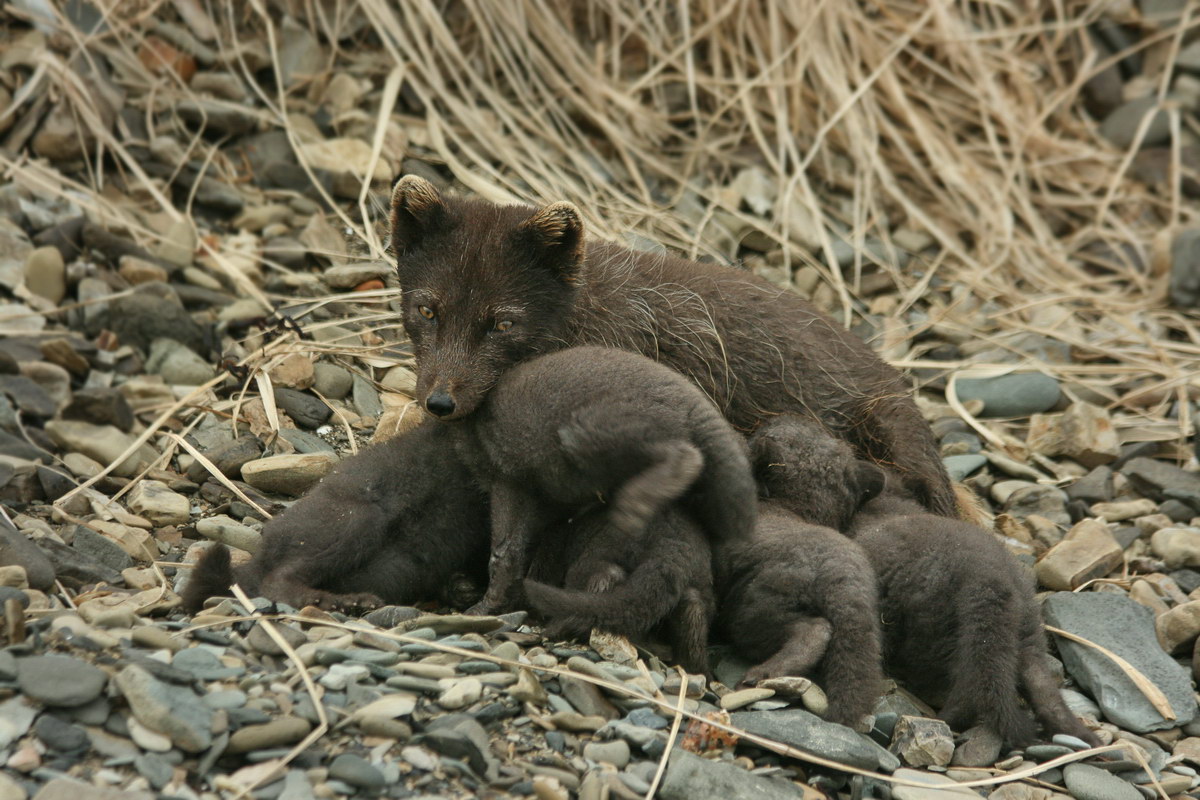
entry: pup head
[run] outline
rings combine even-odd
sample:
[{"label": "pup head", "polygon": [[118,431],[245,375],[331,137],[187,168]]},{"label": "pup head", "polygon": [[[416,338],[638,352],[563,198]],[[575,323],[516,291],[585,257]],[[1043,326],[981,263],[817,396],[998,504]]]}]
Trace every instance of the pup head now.
[{"label": "pup head", "polygon": [[794,416],[779,416],[761,426],[750,438],[751,457],[757,479],[764,494],[780,502],[791,511],[809,522],[844,531],[861,506],[882,492],[885,480],[884,473],[874,465],[858,459],[848,444],[832,436],[816,421]]},{"label": "pup head", "polygon": [[567,202],[554,203],[536,210],[525,206],[499,206],[477,199],[443,197],[430,182],[410,174],[397,181],[391,199],[391,247],[396,259],[403,300],[403,324],[414,346],[417,370],[417,399],[428,412],[442,420],[460,419],[473,412],[504,371],[512,365],[562,345],[584,267],[584,228],[577,209]]}]

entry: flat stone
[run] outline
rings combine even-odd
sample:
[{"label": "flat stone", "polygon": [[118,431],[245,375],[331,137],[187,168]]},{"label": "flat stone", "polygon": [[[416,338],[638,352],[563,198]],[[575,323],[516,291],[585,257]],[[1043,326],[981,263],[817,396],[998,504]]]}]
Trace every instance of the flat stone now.
[{"label": "flat stone", "polygon": [[1192,228],[1181,231],[1176,237],[1171,247],[1171,262],[1169,288],[1169,296],[1172,304],[1179,308],[1188,309],[1200,306],[1200,228]]},{"label": "flat stone", "polygon": [[1078,800],[1141,800],[1142,796],[1133,785],[1103,769],[1088,764],[1068,764],[1063,771],[1066,786],[1072,797]]},{"label": "flat stone", "polygon": [[1035,569],[1039,583],[1048,588],[1059,590],[1072,590],[1090,580],[1106,575],[1122,563],[1123,551],[1104,524],[1093,520],[1083,520],[1072,528],[1063,540],[1047,551],[1037,563]]},{"label": "flat stone", "polygon": [[721,697],[720,702],[720,707],[725,710],[731,711],[739,709],[761,700],[773,697],[775,693],[774,689],[753,687],[731,692]]},{"label": "flat stone", "polygon": [[226,515],[216,515],[196,521],[195,527],[198,534],[208,539],[255,554],[260,550],[262,543],[262,533],[240,523]]},{"label": "flat stone", "polygon": [[322,278],[332,289],[345,290],[351,289],[367,281],[375,279],[384,280],[394,272],[394,268],[390,263],[379,261],[377,262],[358,262],[351,264],[331,266],[323,273]]},{"label": "flat stone", "polygon": [[335,758],[329,767],[329,777],[346,782],[350,785],[366,789],[379,789],[387,783],[384,776],[380,770],[359,756],[348,753],[343,753]]},{"label": "flat stone", "polygon": [[756,775],[730,763],[706,759],[676,748],[672,752],[657,794],[663,800],[697,800],[701,798],[720,798],[724,800],[803,800],[812,795],[786,779]]},{"label": "flat stone", "polygon": [[148,352],[153,342],[161,338],[175,339],[197,353],[206,351],[207,334],[185,309],[177,303],[143,289],[132,295],[111,301],[106,318],[107,327],[116,333],[122,343],[131,345],[144,352]]},{"label": "flat stone", "polygon": [[949,765],[954,752],[953,734],[945,721],[921,717],[901,716],[894,730],[892,743],[889,750],[899,756],[907,765],[916,767]]},{"label": "flat stone", "polygon": [[1157,616],[1155,622],[1158,638],[1164,650],[1173,653],[1194,642],[1200,632],[1200,599],[1178,605]]},{"label": "flat stone", "polygon": [[212,743],[211,729],[213,712],[191,689],[166,684],[158,680],[140,666],[130,665],[123,668],[114,679],[138,721],[151,730],[168,736],[174,745],[185,752],[194,753],[207,749]]},{"label": "flat stone", "polygon": [[1151,551],[1160,558],[1169,569],[1200,566],[1200,530],[1193,528],[1182,528],[1170,527],[1156,530],[1151,537]]},{"label": "flat stone", "polygon": [[1068,498],[1065,493],[1055,487],[1042,485],[1031,485],[1014,490],[1003,503],[1003,510],[1013,518],[1024,521],[1035,514],[1064,528],[1070,525],[1071,519],[1066,507]]},{"label": "flat stone", "polygon": [[981,415],[989,417],[1021,417],[1048,410],[1056,405],[1061,394],[1057,380],[1040,373],[1015,373],[996,377],[977,379],[958,379],[955,385],[957,395],[960,401],[982,400],[984,405]]},{"label": "flat stone", "polygon": [[893,800],[978,800],[979,795],[971,789],[957,787],[956,782],[947,776],[910,769],[897,769],[893,776],[926,785],[919,788],[909,786],[895,785],[891,788]]},{"label": "flat stone", "polygon": [[1092,505],[1091,513],[1107,522],[1120,522],[1154,513],[1157,509],[1157,504],[1152,500],[1144,498],[1135,500],[1096,503]]},{"label": "flat stone", "polygon": [[1123,150],[1131,146],[1145,116],[1153,112],[1154,116],[1148,126],[1139,145],[1146,147],[1162,144],[1170,140],[1170,126],[1168,113],[1164,110],[1156,110],[1158,106],[1158,99],[1154,94],[1126,102],[1109,113],[1100,125],[1100,133],[1117,147]]},{"label": "flat stone", "polygon": [[863,769],[891,772],[900,766],[899,758],[850,728],[822,720],[809,712],[800,710],[760,711],[735,712],[731,716],[731,724],[752,733],[790,745],[804,751]]},{"label": "flat stone", "polygon": [[99,786],[67,778],[54,778],[42,786],[32,800],[155,800],[156,795],[151,792],[135,791]]},{"label": "flat stone", "polygon": [[[97,425],[71,420],[50,420],[45,425],[45,431],[58,446],[81,453],[105,465],[117,460],[128,447],[133,444],[134,438],[111,425]],[[132,477],[140,472],[159,456],[149,444],[143,444],[117,465],[113,472],[119,477]]]},{"label": "flat stone", "polygon": [[132,409],[128,401],[117,389],[99,388],[80,389],[73,393],[71,400],[60,414],[63,419],[78,420],[98,425],[111,425],[127,433],[132,429],[134,418]]},{"label": "flat stone", "polygon": [[1036,414],[1031,417],[1027,443],[1034,451],[1050,457],[1066,456],[1089,468],[1111,463],[1118,458],[1120,449],[1117,435],[1109,414],[1105,409],[1088,403],[1075,402],[1063,414]]},{"label": "flat stone", "polygon": [[314,380],[313,387],[321,395],[330,399],[343,399],[350,393],[353,382],[353,378],[350,372],[344,368],[333,364],[325,363],[316,363],[314,367]]},{"label": "flat stone", "polygon": [[307,389],[313,385],[314,379],[314,367],[312,361],[305,353],[291,353],[286,356],[277,364],[269,370],[269,374],[275,386],[297,390]]},{"label": "flat stone", "polygon": [[53,587],[56,576],[55,566],[40,547],[24,534],[10,526],[5,519],[0,518],[0,566],[19,566],[24,569],[29,586],[40,591],[48,591]]},{"label": "flat stone", "polygon": [[944,457],[943,462],[952,481],[960,481],[977,471],[988,463],[987,457],[980,454],[963,454]]},{"label": "flat stone", "polygon": [[1130,731],[1142,733],[1185,725],[1197,716],[1197,708],[1188,671],[1163,651],[1156,636],[1153,611],[1128,598],[1110,593],[1084,592],[1058,592],[1048,597],[1042,606],[1047,624],[1063,629],[1111,651],[1127,661],[1164,693],[1177,720],[1166,720],[1146,698],[1120,667],[1094,648],[1059,637],[1057,644],[1065,666],[1072,677],[1093,696],[1109,721]]},{"label": "flat stone", "polygon": [[62,301],[66,293],[65,263],[62,254],[56,247],[49,246],[38,248],[30,252],[25,261],[24,274],[25,285],[31,292],[57,304]]},{"label": "flat stone", "polygon": [[98,668],[78,659],[56,655],[44,655],[18,659],[18,684],[24,694],[48,706],[75,707],[87,704],[99,697],[108,682],[107,675]]},{"label": "flat stone", "polygon": [[617,769],[623,769],[630,761],[630,749],[628,743],[620,739],[607,742],[600,742],[596,741],[590,742],[584,746],[583,754],[585,758],[593,762],[613,764]]},{"label": "flat stone", "polygon": [[1170,499],[1182,500],[1200,510],[1200,473],[1190,472],[1160,460],[1138,456],[1120,468],[1120,472],[1128,479],[1139,493],[1160,502]]},{"label": "flat stone", "polygon": [[18,740],[27,733],[41,709],[32,705],[23,697],[19,695],[0,703],[0,747],[7,748],[13,742]]},{"label": "flat stone", "polygon": [[[203,453],[223,475],[240,480],[242,467],[247,463],[259,458],[263,451],[262,445],[258,438],[252,434],[246,433],[233,440],[220,443]],[[188,471],[189,480],[201,482],[207,477],[207,470],[197,462]]]},{"label": "flat stone", "polygon": [[287,455],[273,456],[245,463],[242,467],[242,476],[247,483],[259,490],[295,496],[302,495],[323,477],[329,473],[337,462],[336,456],[324,453],[301,455]]},{"label": "flat stone", "polygon": [[133,566],[135,562],[132,556],[110,538],[82,525],[74,527],[74,535],[71,546],[83,556],[96,561],[113,570],[122,571]]},{"label": "flat stone", "polygon": [[127,505],[132,511],[148,520],[156,526],[177,525],[186,523],[190,517],[190,503],[187,497],[171,490],[165,483],[156,480],[142,479],[127,496]]},{"label": "flat stone", "polygon": [[315,429],[324,424],[332,414],[332,409],[318,398],[310,394],[283,387],[277,387],[274,391],[274,398],[277,405],[283,410],[300,426],[310,429]]},{"label": "flat stone", "polygon": [[160,337],[152,341],[146,365],[147,372],[160,375],[167,384],[192,386],[202,384],[212,379],[215,373],[214,367],[185,344],[174,339]]},{"label": "flat stone", "polygon": [[284,716],[263,724],[246,726],[233,733],[227,746],[226,752],[236,754],[293,744],[308,735],[312,727],[308,721],[302,718],[291,716]]}]

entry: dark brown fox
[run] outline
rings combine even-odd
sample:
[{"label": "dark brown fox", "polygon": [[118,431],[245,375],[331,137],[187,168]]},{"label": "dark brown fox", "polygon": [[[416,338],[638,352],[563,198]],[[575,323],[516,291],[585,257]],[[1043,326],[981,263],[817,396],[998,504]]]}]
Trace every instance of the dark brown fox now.
[{"label": "dark brown fox", "polygon": [[487,500],[455,452],[448,428],[428,421],[412,431],[372,447],[343,462],[313,490],[264,526],[262,549],[244,567],[231,567],[229,550],[218,544],[204,554],[182,591],[185,607],[197,611],[208,597],[228,594],[231,583],[238,582],[251,598],[259,595],[300,608],[310,605],[354,614],[387,603],[406,603],[440,598],[454,573],[466,573],[482,582],[486,572],[488,537]]},{"label": "dark brown fox", "polygon": [[702,388],[734,426],[748,432],[766,418],[783,413],[810,415],[871,459],[895,468],[910,492],[931,511],[951,517],[956,513],[955,499],[930,429],[918,412],[900,375],[876,357],[869,347],[795,294],[740,270],[635,251],[604,242],[586,242],[579,212],[569,203],[555,203],[537,210],[526,206],[498,206],[479,199],[443,196],[428,182],[411,174],[398,181],[392,194],[391,241],[403,294],[403,322],[416,351],[418,399],[431,414],[447,421],[470,416],[506,369],[535,355],[575,345],[602,345],[641,353],[673,368]]},{"label": "dark brown fox", "polygon": [[473,610],[478,613],[493,613],[518,601],[519,581],[526,576],[532,551],[557,526],[600,500],[606,503],[606,521],[631,549],[642,547],[652,519],[670,504],[686,500],[712,541],[747,539],[754,525],[756,490],[744,443],[706,396],[683,376],[638,354],[606,348],[582,347],[553,352],[518,364],[506,371],[479,410],[450,427],[461,458],[488,493],[491,507],[492,548],[487,595]]},{"label": "dark brown fox", "polygon": [[601,507],[567,523],[553,540],[545,539],[535,552],[524,588],[529,604],[548,621],[545,632],[551,639],[584,636],[594,627],[636,639],[659,626],[667,632],[675,660],[691,673],[707,673],[707,642],[715,604],[709,545],[701,528],[678,503],[668,504],[650,520],[643,536],[631,537],[609,522],[607,509]]},{"label": "dark brown fox", "polygon": [[[940,706],[940,716],[959,730],[983,723],[1015,747],[1033,741],[1036,731],[1034,720],[1020,702],[1022,693],[1048,733],[1065,733],[1095,744],[1099,740],[1067,709],[1047,660],[1046,638],[1032,578],[991,533],[975,525],[930,514],[911,499],[891,474],[882,494],[867,502],[853,519],[848,532],[865,552],[877,576],[886,668],[926,699]],[[795,504],[799,512],[812,506],[813,486],[826,485],[835,497],[861,497],[832,478],[856,470],[854,453],[814,425],[802,419],[783,417],[771,423],[772,460],[789,463],[789,478],[775,486],[777,502],[789,503],[789,486],[803,486]],[[819,464],[814,462],[813,453],[821,453]],[[793,456],[785,456],[790,440]]]},{"label": "dark brown fox", "polygon": [[750,542],[718,546],[714,562],[720,599],[718,625],[743,658],[761,662],[747,672],[743,683],[751,686],[766,678],[816,674],[829,699],[829,720],[858,728],[883,690],[881,643],[875,582],[868,557],[856,543],[831,528],[810,524],[769,499],[761,503],[757,525]]}]

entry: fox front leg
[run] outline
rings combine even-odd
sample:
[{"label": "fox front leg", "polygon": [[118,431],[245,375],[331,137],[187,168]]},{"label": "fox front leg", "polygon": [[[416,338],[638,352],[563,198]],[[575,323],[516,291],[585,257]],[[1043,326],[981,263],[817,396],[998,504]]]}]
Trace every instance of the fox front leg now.
[{"label": "fox front leg", "polygon": [[467,614],[485,615],[499,613],[519,603],[521,582],[528,570],[532,552],[537,536],[545,527],[548,516],[543,505],[530,493],[512,484],[499,482],[492,489],[490,499],[492,535],[492,547],[489,562],[489,579],[487,591],[481,601],[468,609]]}]

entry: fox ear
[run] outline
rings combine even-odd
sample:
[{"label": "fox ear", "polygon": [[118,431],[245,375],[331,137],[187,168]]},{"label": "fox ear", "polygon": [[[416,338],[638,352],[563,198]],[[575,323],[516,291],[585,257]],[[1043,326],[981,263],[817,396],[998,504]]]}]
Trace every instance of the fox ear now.
[{"label": "fox ear", "polygon": [[399,179],[394,186],[391,197],[391,247],[397,257],[417,247],[430,230],[441,222],[445,213],[445,204],[436,187],[426,179],[410,174]]},{"label": "fox ear", "polygon": [[540,209],[518,226],[519,234],[525,245],[531,249],[536,260],[551,268],[564,283],[574,286],[582,284],[580,274],[584,256],[584,234],[583,223],[575,206],[567,202],[556,202]]}]

